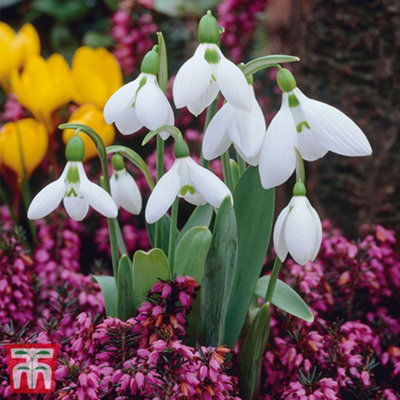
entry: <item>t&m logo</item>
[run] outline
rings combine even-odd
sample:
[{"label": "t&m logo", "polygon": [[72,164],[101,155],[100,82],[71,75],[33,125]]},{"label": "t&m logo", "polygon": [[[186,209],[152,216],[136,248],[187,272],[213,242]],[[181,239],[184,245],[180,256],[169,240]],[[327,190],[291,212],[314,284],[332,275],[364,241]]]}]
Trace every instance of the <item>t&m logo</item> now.
[{"label": "t&m logo", "polygon": [[60,344],[5,344],[7,353],[8,367],[11,388],[14,393],[50,393],[54,391],[55,385],[55,374],[57,363],[57,356]]}]

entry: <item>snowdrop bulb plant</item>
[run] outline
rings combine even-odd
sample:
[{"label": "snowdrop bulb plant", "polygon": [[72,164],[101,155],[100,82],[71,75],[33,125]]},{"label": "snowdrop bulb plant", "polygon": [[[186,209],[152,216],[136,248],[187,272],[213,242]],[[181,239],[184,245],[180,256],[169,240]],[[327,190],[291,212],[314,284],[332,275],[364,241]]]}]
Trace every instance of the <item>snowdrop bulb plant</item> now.
[{"label": "snowdrop bulb plant", "polygon": [[140,213],[142,206],[142,198],[138,187],[133,177],[129,174],[125,168],[123,157],[119,154],[114,154],[111,160],[114,170],[110,180],[111,194],[118,208],[121,207],[131,213],[136,215]]},{"label": "snowdrop bulb plant", "polygon": [[28,219],[38,219],[46,216],[56,209],[62,200],[67,211],[71,218],[77,221],[81,221],[87,214],[90,205],[97,211],[108,218],[115,218],[117,215],[117,208],[112,198],[104,189],[88,180],[82,162],[85,153],[83,141],[79,136],[74,136],[67,144],[65,153],[67,159],[67,163],[59,179],[45,187],[35,196],[30,205],[28,211]]},{"label": "snowdrop bulb plant", "polygon": [[[136,132],[144,126],[151,130],[155,130],[164,125],[174,125],[174,115],[171,107],[165,95],[158,85],[157,76],[159,69],[160,59],[156,45],[144,58],[141,67],[141,72],[135,80],[123,86],[114,93],[107,102],[104,109],[104,118],[108,124],[115,123],[120,132],[125,135]],[[160,135],[165,140],[168,136],[167,132],[161,132]]]},{"label": "snowdrop bulb plant", "polygon": [[348,156],[366,156],[372,153],[371,147],[363,132],[352,120],[339,110],[327,104],[307,98],[297,87],[295,79],[289,70],[280,68],[277,75],[277,82],[283,93],[281,108],[269,125],[260,155],[259,170],[263,187],[268,189],[283,183],[291,176],[295,168],[296,162],[295,148],[299,151],[304,160],[313,161],[324,156],[329,151]]},{"label": "snowdrop bulb plant", "polygon": [[288,205],[283,209],[279,215],[274,228],[273,237],[274,247],[279,258],[283,262],[289,253],[298,264],[303,265],[307,262],[315,259],[318,253],[322,239],[322,227],[320,219],[317,213],[310,203],[306,196],[305,185],[301,182],[297,182],[294,187],[293,192],[293,196]]},{"label": "snowdrop bulb plant", "polygon": [[228,102],[233,106],[243,110],[250,111],[252,107],[252,92],[242,71],[224,56],[218,46],[220,35],[220,31],[218,27],[218,22],[209,10],[206,15],[201,18],[199,25],[198,34],[199,44],[193,56],[182,65],[175,78],[173,89],[173,96],[175,104],[178,109],[186,106],[193,115],[198,116],[204,109],[210,105],[220,90]]},{"label": "snowdrop bulb plant", "polygon": [[152,192],[147,203],[145,214],[146,222],[153,223],[159,220],[167,211],[171,206],[177,196],[182,197],[191,204],[198,205],[210,204],[217,209],[225,197],[229,196],[233,202],[231,193],[227,186],[215,175],[209,170],[198,165],[189,155],[189,149],[184,140],[180,138],[176,141],[174,151],[176,159],[171,168],[159,181]]}]

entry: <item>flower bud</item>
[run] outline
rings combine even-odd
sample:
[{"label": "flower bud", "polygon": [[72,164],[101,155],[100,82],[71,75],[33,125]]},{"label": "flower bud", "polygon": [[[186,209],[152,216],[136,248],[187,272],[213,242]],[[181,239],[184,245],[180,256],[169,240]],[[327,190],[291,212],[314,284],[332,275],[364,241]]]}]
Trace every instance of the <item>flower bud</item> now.
[{"label": "flower bud", "polygon": [[84,158],[85,152],[85,148],[83,140],[78,136],[74,136],[74,137],[70,139],[66,146],[65,153],[66,159],[69,161],[82,162]]},{"label": "flower bud", "polygon": [[293,75],[288,69],[284,68],[278,71],[276,78],[279,88],[284,92],[291,92],[297,87],[296,82],[296,81]]},{"label": "flower bud", "polygon": [[189,150],[188,146],[182,138],[178,138],[175,143],[174,149],[174,153],[176,158],[181,158],[188,157],[190,153],[189,154]]},{"label": "flower bud", "polygon": [[112,167],[113,165],[114,170],[119,171],[123,170],[125,168],[124,161],[123,157],[119,154],[114,154],[111,159]]},{"label": "flower bud", "polygon": [[200,43],[209,43],[218,44],[220,37],[220,32],[218,27],[218,23],[215,17],[212,15],[210,10],[208,10],[206,15],[203,16],[200,20],[198,28],[198,39]]},{"label": "flower bud", "polygon": [[154,46],[152,50],[147,53],[144,58],[141,65],[141,72],[150,74],[157,75],[159,71],[160,63],[160,57],[157,51],[158,47],[158,45]]}]

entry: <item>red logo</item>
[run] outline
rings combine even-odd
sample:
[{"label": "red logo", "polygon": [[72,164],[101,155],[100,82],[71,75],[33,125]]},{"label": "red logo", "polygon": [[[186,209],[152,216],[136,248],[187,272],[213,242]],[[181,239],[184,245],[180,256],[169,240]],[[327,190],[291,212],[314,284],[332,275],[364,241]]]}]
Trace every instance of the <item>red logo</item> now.
[{"label": "red logo", "polygon": [[57,363],[57,356],[60,344],[5,344],[7,354],[8,366],[11,388],[14,393],[50,393],[54,391],[55,385],[55,374]]}]

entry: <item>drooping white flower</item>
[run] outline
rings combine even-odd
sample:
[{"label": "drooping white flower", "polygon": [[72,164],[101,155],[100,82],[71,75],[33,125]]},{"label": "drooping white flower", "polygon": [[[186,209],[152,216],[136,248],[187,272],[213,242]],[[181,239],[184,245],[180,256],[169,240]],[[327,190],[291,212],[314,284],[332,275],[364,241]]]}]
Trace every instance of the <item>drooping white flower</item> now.
[{"label": "drooping white flower", "polygon": [[114,170],[110,179],[111,193],[114,200],[118,208],[121,207],[131,213],[136,215],[140,213],[142,205],[142,198],[138,186],[133,178],[126,170],[122,156],[118,154],[114,154],[111,160]]},{"label": "drooping white flower", "polygon": [[[159,69],[159,55],[154,49],[147,53],[143,60],[141,68],[141,72],[137,78],[131,82],[123,86],[114,93],[107,102],[104,109],[104,117],[106,122],[110,124],[114,122],[120,132],[126,135],[136,132],[144,126],[150,130],[155,130],[164,125],[174,125],[174,115],[171,106],[162,90],[159,87],[156,75]],[[166,132],[161,132],[160,135],[164,140],[170,135]]]},{"label": "drooping white flower", "polygon": [[366,156],[371,154],[372,150],[367,138],[361,130],[352,120],[339,110],[327,104],[307,98],[297,87],[293,78],[293,83],[283,94],[281,108],[269,125],[260,155],[259,169],[262,186],[267,189],[281,184],[289,178],[295,169],[296,161],[296,148],[304,160],[313,161],[324,156],[328,151],[347,156]]},{"label": "drooping white flower", "polygon": [[227,102],[215,115],[208,126],[205,133],[202,148],[203,155],[205,159],[210,160],[219,156],[227,150],[233,142],[241,157],[251,165],[257,165],[259,155],[264,139],[266,131],[266,126],[264,117],[261,109],[255,97],[252,85],[248,84],[252,94],[251,107],[250,112],[233,106]]},{"label": "drooping white flower", "polygon": [[210,204],[217,209],[225,197],[229,195],[232,201],[232,194],[226,185],[215,175],[207,169],[200,166],[188,155],[180,157],[176,154],[177,158],[169,171],[163,175],[156,185],[148,200],[145,212],[145,218],[148,223],[153,223],[160,219],[168,210],[177,196],[182,197],[191,204],[198,205]]},{"label": "drooping white flower", "polygon": [[173,96],[175,104],[178,109],[186,106],[193,115],[198,116],[215,98],[220,90],[227,101],[233,106],[240,109],[250,111],[251,107],[251,92],[246,79],[242,71],[233,63],[226,58],[216,44],[210,43],[200,43],[193,56],[182,65],[176,76],[173,87]]},{"label": "drooping white flower", "polygon": [[289,253],[298,264],[303,265],[307,262],[315,259],[318,253],[321,244],[322,236],[322,228],[320,219],[317,213],[310,203],[306,196],[293,196],[287,207],[282,210],[277,220],[274,228],[273,237],[274,247],[279,258],[283,262]]},{"label": "drooping white flower", "polygon": [[89,181],[84,170],[82,162],[78,161],[68,161],[59,179],[46,186],[35,196],[30,205],[28,211],[28,219],[35,219],[43,218],[56,209],[62,200],[67,211],[71,218],[77,221],[81,221],[86,215],[90,206],[108,218],[115,218],[117,215],[117,208],[111,196],[103,189],[99,186]]}]

